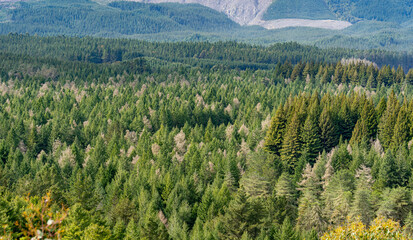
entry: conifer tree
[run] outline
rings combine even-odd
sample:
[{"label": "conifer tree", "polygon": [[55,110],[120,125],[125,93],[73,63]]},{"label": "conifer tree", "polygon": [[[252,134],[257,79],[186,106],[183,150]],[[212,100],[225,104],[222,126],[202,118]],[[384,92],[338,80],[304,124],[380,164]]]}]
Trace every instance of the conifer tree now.
[{"label": "conifer tree", "polygon": [[307,152],[308,156],[310,159],[314,159],[319,155],[322,150],[322,147],[319,135],[319,127],[316,121],[316,117],[311,114],[309,114],[304,124],[303,129],[301,134],[302,148],[301,152]]},{"label": "conifer tree", "polygon": [[271,158],[268,153],[262,151],[255,153],[249,154],[247,158],[247,169],[240,182],[246,192],[249,196],[262,197],[267,197],[270,193],[270,186],[273,185],[273,181],[276,177],[275,172],[272,165],[273,163]]},{"label": "conifer tree", "polygon": [[295,167],[297,163],[298,159],[300,155],[301,142],[300,137],[300,124],[299,120],[298,115],[299,114],[295,113],[292,118],[286,130],[286,132],[281,151],[281,159],[284,163],[286,167],[290,171],[292,171]]},{"label": "conifer tree", "polygon": [[338,130],[338,135],[340,135],[346,140],[351,138],[352,131],[355,123],[353,121],[351,111],[350,112],[350,107],[348,106],[347,101],[343,100],[345,101],[341,102],[341,106],[340,110],[338,114],[339,116],[338,126],[339,132]]},{"label": "conifer tree", "polygon": [[387,101],[385,97],[384,97],[382,98],[381,98],[376,108],[377,118],[380,119],[381,119],[382,116],[386,109],[387,103]]},{"label": "conifer tree", "polygon": [[403,145],[403,143],[408,142],[410,139],[410,123],[407,100],[405,99],[404,103],[401,108],[398,114],[397,120],[395,125],[394,130],[392,142],[392,145],[395,149]]},{"label": "conifer tree", "polygon": [[324,150],[328,151],[336,145],[338,141],[336,128],[332,119],[331,116],[330,112],[325,108],[321,114],[319,119],[320,133],[321,144],[322,144]]},{"label": "conifer tree", "polygon": [[398,179],[397,167],[395,161],[394,156],[391,150],[388,150],[385,155],[381,160],[379,167],[380,165],[380,167],[378,171],[377,181],[375,182],[375,186],[379,189],[383,189],[386,187],[393,187],[397,185],[399,181],[398,182],[399,177]]},{"label": "conifer tree", "polygon": [[379,209],[377,210],[377,214],[386,218],[395,220],[396,221],[403,221],[407,216],[410,210],[410,199],[411,197],[408,190],[403,187],[399,187],[391,189],[386,189],[383,193],[383,199],[380,203]]},{"label": "conifer tree", "polygon": [[284,221],[281,227],[279,235],[276,239],[289,240],[294,240],[299,239],[298,234],[295,232],[294,227],[293,227],[289,217],[287,216]]},{"label": "conifer tree", "polygon": [[284,133],[286,126],[286,117],[284,113],[283,108],[281,105],[277,110],[275,115],[274,116],[271,120],[271,124],[269,129],[267,132],[264,145],[266,150],[274,154],[275,154],[279,155],[282,147]]},{"label": "conifer tree", "polygon": [[368,142],[368,130],[366,121],[362,118],[360,118],[357,122],[355,126],[352,134],[352,138],[350,140],[350,144],[353,145],[356,143]]},{"label": "conifer tree", "polygon": [[395,95],[394,91],[392,91],[392,92],[388,99],[386,109],[382,116],[380,120],[379,126],[379,137],[380,141],[385,149],[386,149],[391,146],[390,145],[392,141],[394,132],[394,128],[396,124],[399,110],[399,103]]},{"label": "conifer tree", "polygon": [[261,223],[261,219],[256,216],[264,213],[262,212],[257,212],[250,200],[244,191],[241,188],[237,193],[234,199],[230,202],[227,210],[225,214],[222,218],[222,222],[223,226],[219,234],[223,239],[239,239],[246,233],[250,234],[252,238],[255,233],[256,235],[259,228]]},{"label": "conifer tree", "polygon": [[290,177],[287,173],[283,173],[278,180],[278,181],[275,187],[276,197],[280,200],[285,200],[285,203],[283,207],[283,211],[285,212],[285,215],[290,217],[291,218],[295,219],[297,214],[296,199],[297,192]]},{"label": "conifer tree", "polygon": [[298,211],[297,226],[300,230],[309,231],[315,228],[317,231],[321,231],[326,227],[326,222],[323,216],[322,211],[322,206],[321,202],[319,198],[320,192],[320,181],[316,174],[315,169],[308,164],[303,174],[303,180],[299,183],[301,192],[302,190],[302,195],[299,199]]},{"label": "conifer tree", "polygon": [[324,207],[324,215],[326,219],[331,225],[336,226],[343,224],[347,219],[348,214],[349,216],[352,195],[351,191],[353,190],[353,180],[350,172],[346,170],[343,170],[336,173],[331,179],[322,194],[325,206]]},{"label": "conifer tree", "polygon": [[371,188],[374,181],[371,175],[371,169],[363,165],[362,164],[361,168],[356,171],[355,177],[357,178],[356,183],[356,189],[354,193],[354,199],[351,208],[350,215],[353,219],[357,219],[359,216],[364,225],[369,225],[374,217],[374,212],[373,205],[371,199],[372,190]]}]

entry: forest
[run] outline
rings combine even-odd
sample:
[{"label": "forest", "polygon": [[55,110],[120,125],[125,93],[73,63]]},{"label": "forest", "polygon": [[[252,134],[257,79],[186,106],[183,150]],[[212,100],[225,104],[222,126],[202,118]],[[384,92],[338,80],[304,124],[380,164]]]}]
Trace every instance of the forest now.
[{"label": "forest", "polygon": [[[329,47],[344,47],[352,49],[381,49],[411,52],[411,47],[413,40],[411,15],[413,3],[411,0],[386,0],[386,5],[379,0],[275,0],[262,15],[263,20],[271,20],[283,18],[294,18],[318,20],[322,19],[343,20],[354,24],[344,29],[339,30],[303,27],[295,27],[270,30],[260,26],[240,25],[226,16],[243,14],[242,5],[237,2],[236,7],[225,14],[197,4],[179,4],[174,0],[168,3],[153,4],[151,0],[146,0],[144,5],[140,2],[105,0],[1,0],[0,5],[0,34],[16,33],[43,36],[102,37],[109,38],[128,38],[163,42],[167,41],[171,42],[234,41],[268,46],[275,43],[292,41],[324,48]],[[250,10],[253,15],[255,10]]]},{"label": "forest", "polygon": [[45,37],[11,34],[0,38],[0,239],[259,239],[263,240],[290,239],[411,239],[413,235],[413,97],[413,73],[410,56],[386,51],[363,51],[315,48],[292,43],[262,47],[232,42],[202,43],[159,43],[131,40],[89,38]]}]

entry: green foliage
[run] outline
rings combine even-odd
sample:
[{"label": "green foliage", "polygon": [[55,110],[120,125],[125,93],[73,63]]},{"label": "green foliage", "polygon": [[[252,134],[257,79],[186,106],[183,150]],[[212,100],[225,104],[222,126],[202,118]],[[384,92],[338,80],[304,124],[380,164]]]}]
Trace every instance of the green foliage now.
[{"label": "green foliage", "polygon": [[16,7],[8,10],[11,21],[3,23],[0,33],[7,34],[10,32],[17,32],[46,35],[62,35],[83,36],[92,35],[109,36],[114,33],[117,35],[128,35],[180,31],[220,31],[239,28],[237,24],[233,22],[224,15],[206,7],[199,5],[155,4],[147,4],[131,2],[116,2],[105,5],[98,4],[92,1],[77,0],[69,2],[63,1],[53,1],[47,0],[45,1],[22,3]]},{"label": "green foliage", "polygon": [[[412,201],[410,187],[412,183],[411,117],[413,86],[396,81],[397,70],[384,70],[361,63],[337,63],[330,59],[324,62],[314,61],[328,52],[300,46],[292,43],[263,48],[230,42],[222,43],[151,43],[142,41],[55,37],[47,38],[12,35],[1,37],[0,86],[0,223],[6,236],[12,239],[22,237],[23,231],[13,223],[25,221],[22,214],[26,209],[25,198],[29,193],[32,199],[38,199],[49,191],[54,204],[50,205],[51,213],[69,208],[63,223],[62,239],[275,239],[315,239],[329,229],[345,222],[347,218],[359,220],[369,226],[376,215],[381,215],[398,220],[410,232]],[[122,49],[122,61],[91,59],[89,54],[98,49],[104,52],[111,48]],[[375,81],[380,72],[393,92],[384,84],[369,89],[365,80],[373,74]],[[340,85],[334,84],[334,71],[341,68]],[[357,123],[363,123],[362,135],[357,133]],[[197,58],[205,50],[204,59]]]},{"label": "green foliage", "polygon": [[336,19],[336,16],[330,10],[327,5],[325,1],[319,0],[304,1],[302,0],[287,1],[283,0],[278,0],[273,2],[264,14],[263,19],[268,20],[288,18],[312,19],[316,20],[327,19]]},{"label": "green foliage", "polygon": [[294,169],[297,163],[298,159],[300,155],[301,144],[300,137],[300,128],[301,122],[300,124],[298,116],[299,115],[295,114],[294,115],[291,120],[291,121],[286,129],[285,136],[282,146],[281,153],[281,159],[284,163],[287,169],[291,171]]}]

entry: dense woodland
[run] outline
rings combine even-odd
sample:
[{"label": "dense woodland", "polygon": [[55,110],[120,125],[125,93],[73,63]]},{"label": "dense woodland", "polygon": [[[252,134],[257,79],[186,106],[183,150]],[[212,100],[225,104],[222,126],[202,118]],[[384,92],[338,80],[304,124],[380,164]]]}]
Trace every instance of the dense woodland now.
[{"label": "dense woodland", "polygon": [[16,32],[45,35],[74,35],[78,36],[97,35],[103,35],[108,36],[115,34],[119,36],[125,35],[142,34],[151,34],[161,32],[186,31],[211,31],[218,32],[231,29],[236,29],[241,26],[232,21],[224,14],[200,5],[154,4],[147,4],[135,2],[119,2],[111,3],[107,6],[88,0],[74,0],[70,1],[58,0],[45,0],[47,1],[24,2],[20,2],[13,7],[3,11],[9,16],[6,22],[1,24],[0,33],[7,34],[10,32]]},{"label": "dense woodland", "polygon": [[[9,0],[0,2],[0,34],[17,33],[44,36],[70,36],[85,37],[90,36],[112,38],[132,38],[145,40],[178,42],[185,41],[225,41],[234,40],[252,44],[269,45],[280,42],[296,41],[305,44],[315,45],[323,48],[330,47],[344,47],[354,49],[377,49],[398,50],[410,52],[413,40],[412,25],[412,0],[386,0],[386,5],[379,0],[278,0],[273,2],[263,15],[264,20],[278,19],[283,18],[326,19],[345,20],[354,24],[350,27],[340,30],[298,27],[269,30],[259,26],[241,26],[233,21],[225,14],[197,4],[162,3],[157,4],[126,1],[98,0],[29,0],[25,1]],[[243,11],[240,5],[230,13],[237,15]]]},{"label": "dense woodland", "polygon": [[[378,65],[371,61],[352,58],[350,51],[340,56],[340,50],[322,50],[291,43],[265,48],[233,43],[152,43],[129,40],[80,39],[59,37],[48,38],[12,35],[0,37],[0,222],[2,239],[29,239],[35,236],[56,239],[335,239],[349,239],[353,230],[360,237],[379,239],[410,239],[413,235],[413,157],[413,71],[397,66],[391,52],[376,53],[375,58],[384,60]],[[356,57],[363,52],[353,52]],[[90,57],[96,51],[101,54]]]}]

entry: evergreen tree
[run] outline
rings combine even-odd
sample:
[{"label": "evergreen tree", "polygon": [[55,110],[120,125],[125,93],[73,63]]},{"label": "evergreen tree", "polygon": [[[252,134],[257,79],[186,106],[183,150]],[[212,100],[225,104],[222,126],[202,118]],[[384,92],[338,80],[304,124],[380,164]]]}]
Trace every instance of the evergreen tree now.
[{"label": "evergreen tree", "polygon": [[410,125],[408,107],[407,100],[405,99],[404,103],[399,111],[396,123],[394,127],[394,131],[393,135],[392,144],[393,148],[395,149],[401,146],[406,142],[410,140]]},{"label": "evergreen tree", "polygon": [[316,121],[316,118],[310,114],[307,118],[304,124],[303,129],[301,134],[302,148],[301,152],[305,152],[307,153],[309,158],[311,159],[315,159],[320,153],[322,151],[322,147],[319,135],[319,127]]},{"label": "evergreen tree", "polygon": [[375,186],[379,189],[383,189],[386,187],[393,187],[397,185],[399,183],[398,179],[397,167],[395,161],[394,156],[391,150],[388,150],[385,155],[381,160],[379,167],[380,165],[380,167],[378,171],[377,181],[375,182]]},{"label": "evergreen tree", "polygon": [[284,163],[287,169],[292,172],[292,171],[295,167],[298,161],[300,154],[301,143],[300,136],[300,124],[299,119],[297,114],[294,114],[286,130],[285,137],[282,145],[281,154],[281,159]]},{"label": "evergreen tree", "polygon": [[321,144],[322,144],[324,150],[328,151],[332,149],[337,143],[338,142],[336,128],[331,118],[331,115],[329,111],[325,108],[321,114],[320,117],[319,121],[320,133]]},{"label": "evergreen tree", "polygon": [[373,203],[372,205],[371,198],[372,192],[371,188],[374,180],[371,175],[371,169],[363,165],[361,168],[356,171],[356,189],[354,193],[354,200],[353,200],[350,213],[353,219],[357,219],[359,216],[364,225],[369,225],[373,219],[374,215]]},{"label": "evergreen tree", "polygon": [[234,199],[230,202],[227,210],[225,214],[222,219],[223,228],[219,234],[221,238],[226,239],[239,239],[246,233],[253,237],[252,233],[253,234],[257,234],[260,226],[260,218],[256,218],[257,216],[256,214],[260,215],[263,212],[256,212],[257,209],[255,209],[249,198],[243,190],[239,190],[236,195]]},{"label": "evergreen tree", "polygon": [[399,103],[395,95],[394,91],[392,91],[392,92],[388,99],[386,109],[382,116],[380,120],[379,127],[379,137],[380,141],[385,149],[386,149],[391,146],[390,145],[393,138],[394,130],[397,120],[399,109]]},{"label": "evergreen tree", "polygon": [[264,145],[266,150],[272,153],[279,155],[281,150],[283,141],[284,133],[286,126],[286,117],[284,113],[283,108],[281,105],[277,110],[275,115],[274,116],[271,120],[271,124],[269,129],[267,132]]},{"label": "evergreen tree", "polygon": [[410,196],[409,192],[406,188],[400,187],[399,188],[387,189],[383,193],[383,199],[380,203],[379,209],[377,210],[377,214],[386,218],[395,220],[396,221],[403,221],[407,216],[410,210]]},{"label": "evergreen tree", "polygon": [[317,231],[321,231],[326,227],[326,222],[323,216],[322,211],[322,206],[321,202],[319,198],[320,192],[320,182],[317,176],[314,167],[313,170],[308,163],[303,175],[303,180],[299,183],[301,192],[302,190],[302,195],[299,199],[297,225],[297,227],[302,230],[309,231],[315,228]]},{"label": "evergreen tree", "polygon": [[279,236],[276,237],[276,239],[289,240],[294,240],[299,239],[299,238],[296,233],[288,216],[287,216],[284,221],[281,227],[281,230]]}]

